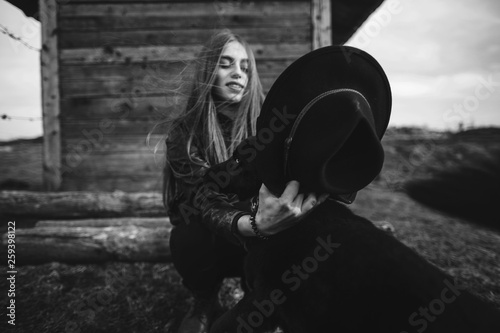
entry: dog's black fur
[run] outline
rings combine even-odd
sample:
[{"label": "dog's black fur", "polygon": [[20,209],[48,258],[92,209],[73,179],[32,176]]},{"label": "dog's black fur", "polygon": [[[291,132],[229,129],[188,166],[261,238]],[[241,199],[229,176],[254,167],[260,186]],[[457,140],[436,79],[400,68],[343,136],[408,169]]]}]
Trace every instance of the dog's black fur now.
[{"label": "dog's black fur", "polygon": [[[375,226],[368,220],[352,213],[346,206],[333,200],[327,200],[305,215],[297,225],[274,236],[269,241],[261,241],[253,238],[249,241],[245,269],[248,291],[240,302],[216,321],[212,326],[210,333],[233,332],[267,332],[279,326],[287,333],[360,332],[367,333],[438,332],[443,333],[500,332],[500,311],[456,285],[453,279],[422,258],[418,254]],[[236,153],[233,158],[212,168],[212,174],[224,172],[231,176],[221,190],[238,194],[243,200],[251,193],[257,193],[260,184],[251,165]]]}]

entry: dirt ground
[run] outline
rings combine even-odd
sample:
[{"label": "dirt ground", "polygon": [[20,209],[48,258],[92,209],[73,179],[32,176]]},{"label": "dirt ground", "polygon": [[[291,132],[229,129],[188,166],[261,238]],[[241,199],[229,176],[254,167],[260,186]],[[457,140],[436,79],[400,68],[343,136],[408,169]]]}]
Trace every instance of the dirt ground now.
[{"label": "dirt ground", "polygon": [[[16,278],[16,332],[174,332],[191,301],[189,292],[183,287],[179,276],[171,264],[127,263],[114,262],[97,265],[69,265],[58,263],[18,267]],[[500,308],[500,232],[496,229],[428,207],[410,198],[404,191],[404,182],[430,172],[429,163],[446,163],[435,155],[445,151],[453,155],[453,151],[446,149],[447,139],[438,133],[423,133],[416,129],[407,129],[390,133],[385,141],[386,157],[385,167],[380,177],[365,189],[359,192],[356,201],[351,207],[353,211],[374,221],[388,221],[395,227],[395,237],[449,274],[475,294]],[[237,279],[227,279],[221,294],[222,302],[231,306],[241,295]],[[4,277],[0,282],[1,316],[0,331],[12,330],[12,326],[5,324],[8,281]],[[13,179],[15,165],[11,165],[0,177],[0,182]],[[20,179],[36,190],[40,183],[29,183],[29,178]],[[39,177],[37,172],[30,170],[19,173]],[[0,151],[0,158],[8,151],[7,147]],[[36,163],[31,163],[31,168],[36,167]],[[477,143],[482,148],[485,143]],[[24,149],[37,149],[32,146]],[[2,266],[5,273],[7,267]]]}]

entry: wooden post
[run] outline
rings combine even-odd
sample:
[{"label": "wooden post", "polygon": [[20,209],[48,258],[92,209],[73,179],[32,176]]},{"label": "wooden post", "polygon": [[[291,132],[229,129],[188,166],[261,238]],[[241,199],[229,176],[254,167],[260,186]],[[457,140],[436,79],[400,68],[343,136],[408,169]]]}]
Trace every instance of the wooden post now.
[{"label": "wooden post", "polygon": [[332,45],[331,17],[331,9],[330,0],[312,0],[311,3],[312,36],[312,50],[322,47]]},{"label": "wooden post", "polygon": [[59,80],[58,57],[57,9],[57,4],[56,0],[39,0],[40,8],[40,18],[42,29],[41,69],[42,85],[42,101],[44,141],[43,144],[43,179],[45,189],[51,191],[56,190],[60,187],[61,181],[61,143],[59,118],[60,110]]}]

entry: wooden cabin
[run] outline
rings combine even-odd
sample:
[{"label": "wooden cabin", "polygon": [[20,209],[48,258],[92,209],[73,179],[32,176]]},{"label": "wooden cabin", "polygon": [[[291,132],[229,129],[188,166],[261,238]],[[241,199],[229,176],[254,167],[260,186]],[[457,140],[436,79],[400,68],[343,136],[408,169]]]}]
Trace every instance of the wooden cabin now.
[{"label": "wooden cabin", "polygon": [[[203,42],[217,29],[228,28],[248,41],[255,53],[259,72],[266,92],[282,71],[294,60],[313,49],[327,45],[344,43],[383,0],[352,1],[348,0],[257,1],[123,0],[40,0],[37,14],[42,24],[42,50],[41,54],[44,134],[44,181],[46,190],[161,191],[162,152],[157,153],[156,162],[153,149],[160,136],[153,134],[149,147],[146,142],[146,136],[156,123],[171,110],[173,94],[179,83],[179,76],[189,58],[193,58]],[[24,5],[19,1],[10,1],[22,9]]]}]

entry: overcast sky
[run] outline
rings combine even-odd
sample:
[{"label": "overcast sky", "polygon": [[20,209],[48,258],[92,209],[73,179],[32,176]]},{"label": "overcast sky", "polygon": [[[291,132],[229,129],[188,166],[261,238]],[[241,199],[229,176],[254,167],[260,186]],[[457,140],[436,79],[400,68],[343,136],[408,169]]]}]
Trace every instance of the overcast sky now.
[{"label": "overcast sky", "polygon": [[392,87],[393,97],[393,108],[390,125],[426,126],[433,129],[456,129],[460,121],[465,126],[500,126],[500,0],[408,0],[394,1],[390,0],[384,3],[351,39],[348,44],[364,49],[378,59],[388,75]]},{"label": "overcast sky", "polygon": [[[0,120],[0,141],[23,137],[30,138],[42,135],[41,108],[41,93],[39,52],[31,50],[4,34],[0,34],[0,115],[6,114],[12,117],[35,117],[36,121],[22,120]],[[32,18],[28,19],[20,10],[3,0],[0,0],[0,24],[16,35],[21,37],[32,46],[39,48],[41,43],[40,23]]]},{"label": "overcast sky", "polygon": [[[371,16],[348,43],[369,52],[379,61],[389,76],[393,93],[393,108],[390,126],[425,126],[431,129],[456,129],[461,122],[465,126],[500,126],[500,0],[386,0],[383,6]],[[24,119],[0,120],[0,140],[36,137],[42,135],[39,53],[29,49],[0,33],[0,115],[6,114],[12,117],[20,117]],[[36,48],[40,48],[40,23],[26,18],[23,13],[3,0],[0,0],[0,24]],[[28,121],[28,117],[34,117],[35,121]]]}]

